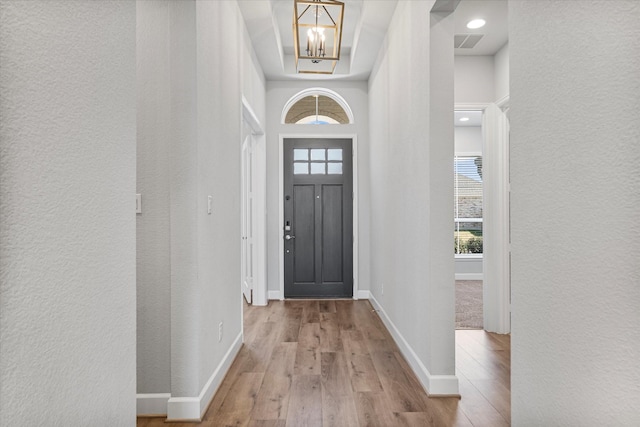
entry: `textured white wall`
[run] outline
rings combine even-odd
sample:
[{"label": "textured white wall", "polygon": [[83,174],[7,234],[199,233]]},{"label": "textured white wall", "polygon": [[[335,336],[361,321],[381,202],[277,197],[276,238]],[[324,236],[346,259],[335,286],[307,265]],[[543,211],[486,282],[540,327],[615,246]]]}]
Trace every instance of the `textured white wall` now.
[{"label": "textured white wall", "polygon": [[2,272],[0,310],[0,426],[66,425],[133,425],[135,421],[136,306],[135,279],[135,220],[134,207],[136,156],[135,2],[3,1],[0,5],[0,148],[1,152],[0,217],[0,268]]},{"label": "textured white wall", "polygon": [[170,196],[171,306],[171,397],[196,396],[200,393],[199,371],[201,364],[199,339],[201,287],[198,278],[199,247],[200,223],[198,180],[199,172],[198,168],[197,63],[197,46],[196,5],[195,1],[169,2],[170,66],[171,81],[170,85],[171,137],[169,151],[171,160],[168,172],[170,184]]},{"label": "textured white wall", "polygon": [[[204,385],[242,330],[242,310],[240,288],[241,222],[241,100],[243,93],[260,120],[264,118],[264,85],[261,72],[250,59],[252,54],[243,38],[246,34],[243,20],[235,0],[227,1],[197,2],[197,30],[198,134],[199,268],[201,325],[213,325],[214,327],[199,327],[201,369],[199,373],[200,387]],[[213,195],[213,215],[207,215],[207,195]],[[223,339],[219,344],[217,325],[224,321]]]},{"label": "textured white wall", "polygon": [[[355,134],[358,138],[358,148],[359,244],[359,289],[365,290],[369,288],[369,169],[369,148],[368,91],[366,82],[340,82],[326,80],[320,81],[283,82],[270,80],[267,85],[267,184],[268,240],[267,245],[268,261],[268,290],[278,290],[280,285],[279,252],[279,243],[282,233],[279,224],[279,181],[278,170],[279,140],[280,134],[307,134],[316,135],[320,134],[335,135]],[[347,101],[354,115],[354,123],[347,125],[309,126],[290,124],[281,124],[281,115],[284,107],[288,100],[301,91],[313,87],[323,87],[334,91],[339,94]]]},{"label": "textured white wall", "polygon": [[[453,220],[453,183],[452,164],[454,148],[453,139],[453,47],[439,46],[424,29],[424,16],[428,17],[432,2],[400,1],[397,7],[383,48],[369,82],[370,109],[371,209],[371,291],[421,361],[431,374],[453,375],[454,371],[454,295],[454,258],[451,248]],[[430,63],[430,54],[443,54],[440,64]],[[419,38],[414,37],[417,32],[426,36]],[[449,69],[441,68],[446,63]]]},{"label": "textured white wall", "polygon": [[512,291],[512,420],[514,425],[640,426],[640,363],[640,227],[636,217],[640,209],[640,150],[640,78],[640,53],[637,38],[640,28],[640,3],[633,1],[604,1],[582,2],[531,1],[509,3],[509,22],[511,63]]},{"label": "textured white wall", "polygon": [[494,56],[455,56],[455,103],[489,103],[495,101],[494,65]]},{"label": "textured white wall", "polygon": [[170,140],[170,103],[169,36],[168,31],[169,1],[137,1],[137,92],[138,96],[137,111],[137,192],[142,194],[143,213],[137,215],[137,393],[170,393],[170,341],[171,273],[169,193]]},{"label": "textured white wall", "polygon": [[[265,80],[246,39],[247,33],[235,0],[208,2],[138,2],[138,25],[139,152],[138,191],[143,193],[143,212],[138,219],[138,250],[139,341],[138,393],[171,393],[172,397],[197,397],[241,331],[240,256],[240,155],[241,97],[245,96],[260,120],[264,122]],[[223,340],[219,343],[217,324],[224,322]],[[213,196],[213,214],[207,214],[207,198]]]}]

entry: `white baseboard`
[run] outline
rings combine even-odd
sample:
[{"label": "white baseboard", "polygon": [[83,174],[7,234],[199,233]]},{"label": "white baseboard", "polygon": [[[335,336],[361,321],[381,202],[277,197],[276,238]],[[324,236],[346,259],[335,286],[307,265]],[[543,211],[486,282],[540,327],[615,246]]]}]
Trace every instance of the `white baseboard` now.
[{"label": "white baseboard", "polygon": [[284,298],[282,294],[279,290],[269,290],[268,293],[268,299],[271,300],[283,300]]},{"label": "white baseboard", "polygon": [[171,393],[154,393],[152,394],[137,394],[136,396],[137,416],[166,416],[167,412],[167,403],[171,396]]},{"label": "white baseboard", "polygon": [[212,375],[206,383],[198,397],[171,397],[167,403],[167,421],[200,421],[210,402],[225,376],[242,345],[242,333],[240,333],[235,340]]},{"label": "white baseboard", "polygon": [[396,327],[380,304],[372,294],[369,299],[374,308],[378,311],[382,320],[393,337],[401,352],[415,373],[425,390],[431,396],[459,396],[459,387],[458,378],[454,375],[432,375],[424,365]]},{"label": "white baseboard", "polygon": [[370,297],[370,291],[368,290],[358,290],[356,296],[357,294],[357,299],[369,299]]},{"label": "white baseboard", "polygon": [[472,280],[476,281],[478,280],[482,281],[483,279],[483,273],[456,273],[455,276],[455,280]]},{"label": "white baseboard", "polygon": [[[271,300],[283,300],[284,298],[279,290],[269,290],[268,293],[268,299]],[[370,290],[358,290],[356,295],[356,299],[369,299],[370,294]]]}]

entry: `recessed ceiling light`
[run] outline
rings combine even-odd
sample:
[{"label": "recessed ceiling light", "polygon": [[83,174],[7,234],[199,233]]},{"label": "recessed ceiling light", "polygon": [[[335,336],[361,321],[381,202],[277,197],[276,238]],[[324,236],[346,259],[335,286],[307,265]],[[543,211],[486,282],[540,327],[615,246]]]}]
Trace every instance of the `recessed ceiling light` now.
[{"label": "recessed ceiling light", "polygon": [[467,25],[467,28],[472,29],[477,29],[483,27],[486,23],[487,22],[483,19],[476,19],[469,21]]},{"label": "recessed ceiling light", "polygon": [[461,122],[466,122],[470,120],[469,117],[463,117],[458,120]]}]

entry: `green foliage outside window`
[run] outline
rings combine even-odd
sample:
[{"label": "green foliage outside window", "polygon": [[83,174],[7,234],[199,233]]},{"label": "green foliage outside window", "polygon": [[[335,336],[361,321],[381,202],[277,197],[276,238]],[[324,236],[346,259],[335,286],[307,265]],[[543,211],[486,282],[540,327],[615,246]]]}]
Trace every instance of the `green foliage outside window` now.
[{"label": "green foliage outside window", "polygon": [[469,230],[461,231],[463,230],[455,232],[454,238],[454,242],[455,254],[483,254],[483,240],[481,231],[473,230]]}]

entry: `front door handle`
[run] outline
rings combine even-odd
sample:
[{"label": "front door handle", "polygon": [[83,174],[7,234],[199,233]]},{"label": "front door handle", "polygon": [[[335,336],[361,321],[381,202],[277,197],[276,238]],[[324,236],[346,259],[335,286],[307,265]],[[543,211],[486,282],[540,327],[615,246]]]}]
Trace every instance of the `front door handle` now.
[{"label": "front door handle", "polygon": [[284,236],[284,239],[287,240],[295,239],[295,236],[289,235],[288,234]]}]

